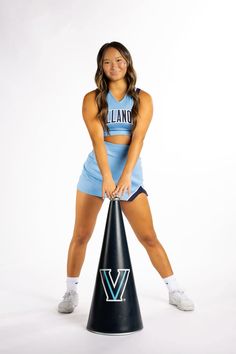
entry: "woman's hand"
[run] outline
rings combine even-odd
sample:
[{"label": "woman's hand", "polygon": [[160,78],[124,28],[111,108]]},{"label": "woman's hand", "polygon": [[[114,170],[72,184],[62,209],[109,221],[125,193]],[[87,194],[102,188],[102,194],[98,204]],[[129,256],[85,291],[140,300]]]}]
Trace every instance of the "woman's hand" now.
[{"label": "woman's hand", "polygon": [[112,195],[113,196],[119,195],[117,196],[121,197],[127,190],[129,195],[131,194],[131,174],[124,174],[126,175],[122,175],[119,180],[115,189],[113,190]]},{"label": "woman's hand", "polygon": [[113,176],[105,176],[107,177],[103,177],[102,188],[102,197],[104,200],[105,196],[105,192],[106,194],[106,196],[110,199],[114,197],[114,195],[112,195],[112,193],[116,187],[116,185],[112,177]]}]

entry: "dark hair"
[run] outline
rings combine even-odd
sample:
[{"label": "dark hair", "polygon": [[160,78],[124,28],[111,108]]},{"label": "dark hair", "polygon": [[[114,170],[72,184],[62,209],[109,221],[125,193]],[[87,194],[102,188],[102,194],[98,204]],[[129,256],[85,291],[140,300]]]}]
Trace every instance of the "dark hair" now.
[{"label": "dark hair", "polygon": [[118,42],[114,41],[109,43],[104,44],[100,49],[97,56],[97,68],[95,76],[95,81],[97,86],[96,93],[96,100],[98,107],[98,112],[97,116],[101,123],[104,129],[109,133],[109,129],[106,124],[106,120],[108,112],[108,108],[106,100],[106,96],[109,90],[108,85],[109,80],[106,76],[103,71],[103,60],[105,51],[109,48],[114,48],[118,50],[127,63],[127,71],[125,77],[127,84],[127,94],[133,98],[133,105],[131,113],[131,117],[133,121],[133,125],[132,132],[135,128],[137,123],[137,119],[139,108],[140,101],[138,94],[135,90],[135,86],[137,78],[136,73],[133,67],[133,64],[131,56],[127,48],[122,44]]}]

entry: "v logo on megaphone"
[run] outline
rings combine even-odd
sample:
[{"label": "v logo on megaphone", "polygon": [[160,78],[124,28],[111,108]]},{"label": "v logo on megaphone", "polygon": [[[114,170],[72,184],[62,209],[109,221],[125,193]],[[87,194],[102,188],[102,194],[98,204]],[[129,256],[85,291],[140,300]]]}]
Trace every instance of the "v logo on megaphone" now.
[{"label": "v logo on megaphone", "polygon": [[118,273],[116,278],[114,282],[111,273],[112,269],[99,269],[100,273],[101,279],[106,296],[106,301],[113,301],[120,302],[125,300],[122,297],[124,293],[127,283],[130,271],[130,269],[117,269],[117,273]]}]

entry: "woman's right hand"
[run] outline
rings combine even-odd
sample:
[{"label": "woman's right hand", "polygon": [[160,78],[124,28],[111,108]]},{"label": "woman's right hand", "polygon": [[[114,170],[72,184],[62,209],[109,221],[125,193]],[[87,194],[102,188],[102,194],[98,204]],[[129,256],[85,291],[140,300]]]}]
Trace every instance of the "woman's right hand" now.
[{"label": "woman's right hand", "polygon": [[115,196],[113,195],[112,194],[115,189],[116,189],[116,185],[112,177],[113,176],[107,176],[103,178],[102,187],[102,198],[104,199],[106,193],[106,196],[110,199],[111,199]]}]

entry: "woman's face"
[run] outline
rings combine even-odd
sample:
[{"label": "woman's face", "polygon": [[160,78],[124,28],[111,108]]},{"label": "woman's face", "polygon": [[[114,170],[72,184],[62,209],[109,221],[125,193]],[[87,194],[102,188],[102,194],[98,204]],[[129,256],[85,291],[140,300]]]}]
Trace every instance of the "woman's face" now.
[{"label": "woman's face", "polygon": [[124,78],[126,74],[127,70],[127,62],[117,49],[110,47],[111,48],[107,48],[104,54],[103,61],[102,65],[104,73],[108,79],[112,81],[116,81]]}]

